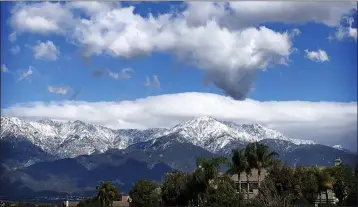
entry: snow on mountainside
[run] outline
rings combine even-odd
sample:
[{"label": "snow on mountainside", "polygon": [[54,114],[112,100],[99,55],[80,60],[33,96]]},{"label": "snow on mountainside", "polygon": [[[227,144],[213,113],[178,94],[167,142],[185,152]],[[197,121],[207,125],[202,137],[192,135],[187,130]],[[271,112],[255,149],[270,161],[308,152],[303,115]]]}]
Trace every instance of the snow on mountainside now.
[{"label": "snow on mountainside", "polygon": [[61,158],[75,157],[79,155],[91,154],[94,152],[102,153],[112,148],[123,149],[132,144],[160,136],[159,134],[163,131],[163,129],[135,130],[114,130],[97,125],[85,123],[81,121],[65,122],[60,122],[51,120],[31,121],[27,121],[14,117],[1,117],[1,124],[0,139],[27,139],[32,143],[51,155],[55,155]]},{"label": "snow on mountainside", "polygon": [[229,144],[236,142],[253,142],[260,141],[266,139],[274,139],[288,141],[293,143],[297,145],[304,144],[316,144],[310,140],[304,140],[292,139],[288,138],[281,133],[279,131],[267,128],[259,124],[255,124],[249,125],[250,124],[237,125],[231,122],[227,122],[219,121],[211,117],[205,116],[190,120],[186,122],[181,123],[169,130],[163,134],[179,133],[186,138],[195,145],[202,147],[208,150],[208,151],[216,153]]},{"label": "snow on mountainside", "polygon": [[1,117],[1,124],[0,139],[26,139],[46,152],[61,158],[74,157],[80,155],[91,154],[95,152],[102,153],[110,149],[123,149],[133,144],[150,140],[173,134],[179,134],[190,143],[203,148],[211,152],[216,153],[225,148],[229,149],[231,144],[260,141],[266,139],[284,140],[296,144],[314,144],[314,141],[290,139],[278,131],[270,129],[258,124],[251,124],[237,125],[233,123],[220,121],[210,117],[204,116],[181,123],[170,129],[149,129],[145,130],[129,129],[114,130],[97,125],[85,123],[81,121],[63,122],[50,120],[32,121],[28,121],[13,117]]}]

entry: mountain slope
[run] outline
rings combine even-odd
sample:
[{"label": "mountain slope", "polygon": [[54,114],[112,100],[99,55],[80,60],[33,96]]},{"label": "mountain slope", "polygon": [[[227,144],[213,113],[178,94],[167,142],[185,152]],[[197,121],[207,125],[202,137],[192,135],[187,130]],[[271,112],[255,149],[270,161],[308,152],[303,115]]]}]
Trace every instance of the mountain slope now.
[{"label": "mountain slope", "polygon": [[92,195],[95,190],[95,186],[102,181],[111,181],[121,189],[121,192],[127,192],[138,179],[148,179],[160,182],[164,174],[173,170],[167,165],[162,163],[158,163],[149,168],[147,164],[133,159],[128,159],[118,165],[105,164],[101,164],[96,168],[89,170],[75,158],[67,158],[55,161],[38,163],[26,168],[15,170],[17,171],[5,171],[0,176],[0,180],[2,184],[0,188],[0,193],[8,197],[20,196],[31,196],[40,195],[49,192],[55,195],[60,193],[76,195]]}]

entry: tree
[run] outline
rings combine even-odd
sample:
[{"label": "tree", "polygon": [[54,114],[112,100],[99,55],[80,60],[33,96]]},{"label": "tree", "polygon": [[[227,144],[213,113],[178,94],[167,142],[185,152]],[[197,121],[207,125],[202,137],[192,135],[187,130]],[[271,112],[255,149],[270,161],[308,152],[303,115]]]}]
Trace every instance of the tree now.
[{"label": "tree", "polygon": [[176,172],[168,173],[165,175],[161,190],[161,195],[164,205],[169,206],[173,206],[177,205],[182,206],[187,206],[189,202],[190,197],[189,199],[188,184],[190,180],[190,179],[189,175],[183,172],[178,171],[174,171]]},{"label": "tree", "polygon": [[104,182],[102,180],[101,184],[96,187],[97,193],[97,198],[100,202],[102,207],[107,207],[112,206],[113,202],[113,201],[116,197],[118,193],[119,189],[112,184],[112,183],[108,181]]},{"label": "tree", "polygon": [[245,154],[251,169],[255,168],[258,172],[258,184],[260,187],[260,180],[262,169],[265,169],[269,167],[274,163],[275,159],[279,155],[275,152],[270,150],[270,148],[266,145],[255,142],[256,143],[251,143],[246,147]]},{"label": "tree", "polygon": [[232,150],[232,154],[231,163],[228,164],[229,166],[227,173],[231,175],[236,174],[238,175],[238,178],[240,182],[240,174],[245,171],[245,170],[248,166],[247,160],[245,156],[245,149],[238,149],[238,148]]},{"label": "tree", "polygon": [[231,177],[225,176],[221,177],[219,177],[214,179],[210,184],[206,191],[205,195],[206,201],[206,206],[217,207],[221,206],[232,207],[236,207],[240,206],[240,202],[242,199],[241,194],[236,193],[236,189],[234,181],[229,178]]},{"label": "tree", "polygon": [[317,198],[319,192],[317,179],[315,173],[314,169],[311,167],[297,166],[294,170],[293,181],[295,186],[299,186],[299,194],[298,196],[302,197],[308,201],[311,205],[313,205]]},{"label": "tree", "polygon": [[338,204],[341,205],[348,205],[346,203],[348,196],[352,194],[356,194],[356,187],[355,176],[353,170],[347,165],[342,164],[332,167],[326,169],[326,172],[332,177],[333,181],[333,191],[338,199],[339,200]]},{"label": "tree", "polygon": [[204,194],[209,185],[209,183],[219,175],[219,169],[221,164],[225,164],[227,162],[226,158],[222,157],[204,158],[199,157],[196,161],[197,169],[193,172],[192,177],[190,183],[192,198],[194,205],[199,205],[203,203],[205,203],[205,199]]},{"label": "tree", "polygon": [[139,180],[138,180],[130,191],[129,194],[131,198],[133,203],[137,206],[149,206],[157,203],[159,198],[155,196],[159,195],[154,191],[156,191],[158,186],[155,182],[147,180],[141,179]]},{"label": "tree", "polygon": [[316,167],[315,170],[315,172],[317,179],[318,188],[320,192],[320,203],[322,206],[322,192],[324,192],[326,196],[326,204],[330,203],[329,202],[328,197],[328,190],[332,189],[333,187],[332,181],[332,177],[329,175],[327,171],[323,170],[320,169]]}]

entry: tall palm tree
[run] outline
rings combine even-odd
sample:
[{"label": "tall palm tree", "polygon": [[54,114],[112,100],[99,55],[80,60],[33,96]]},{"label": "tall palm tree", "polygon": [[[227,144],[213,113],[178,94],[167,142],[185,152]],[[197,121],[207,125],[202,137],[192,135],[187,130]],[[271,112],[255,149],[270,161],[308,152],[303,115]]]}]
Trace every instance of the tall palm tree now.
[{"label": "tall palm tree", "polygon": [[110,182],[103,182],[102,180],[101,184],[96,187],[97,193],[97,198],[100,202],[101,203],[101,207],[108,207],[113,205],[113,201],[118,193],[118,189]]},{"label": "tall palm tree", "polygon": [[[231,175],[236,174],[238,175],[238,180],[240,184],[240,174],[245,171],[248,167],[248,163],[246,158],[245,155],[245,149],[241,149],[237,148],[232,150],[232,155],[231,162],[227,165],[229,165],[229,169],[228,169],[227,173]],[[241,185],[240,188],[241,190]]]},{"label": "tall palm tree", "polygon": [[248,160],[248,162],[251,168],[253,168],[257,169],[258,173],[258,184],[260,187],[260,179],[262,170],[272,166],[272,165],[278,156],[278,153],[271,151],[269,147],[263,144],[257,143],[259,142],[255,142],[250,144],[246,147],[245,154]]}]

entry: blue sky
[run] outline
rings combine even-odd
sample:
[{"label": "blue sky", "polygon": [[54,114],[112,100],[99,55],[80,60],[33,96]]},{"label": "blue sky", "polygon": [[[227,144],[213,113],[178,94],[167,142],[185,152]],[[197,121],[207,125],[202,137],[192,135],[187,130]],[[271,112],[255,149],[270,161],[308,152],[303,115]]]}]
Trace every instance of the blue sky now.
[{"label": "blue sky", "polygon": [[[74,3],[27,3],[1,2],[1,64],[8,69],[1,72],[1,107],[6,114],[34,118],[44,117],[69,120],[74,119],[87,119],[82,117],[61,117],[38,111],[39,105],[26,106],[28,113],[15,107],[20,104],[40,103],[45,104],[71,103],[78,106],[78,102],[89,103],[115,102],[122,104],[126,100],[136,104],[140,100],[147,100],[151,97],[159,98],[171,94],[185,94],[189,92],[196,92],[201,95],[217,94],[223,99],[225,93],[235,101],[255,101],[259,103],[278,102],[282,104],[300,101],[320,108],[319,103],[356,104],[357,98],[357,69],[356,4],[348,3],[335,3],[323,4],[319,3],[271,2],[246,2],[226,4],[166,2],[160,3],[124,3],[120,4],[88,2]],[[198,114],[185,111],[175,117],[190,117]],[[251,117],[251,121],[270,122],[269,115],[262,119]],[[32,73],[25,78],[20,79],[31,66]],[[139,121],[134,124],[145,127],[150,125]],[[84,49],[89,56],[87,62],[83,56]],[[75,100],[66,101],[76,93]],[[215,116],[216,112],[207,111],[209,115]],[[123,118],[113,117],[115,123]],[[102,75],[98,77],[94,75],[95,70]],[[126,78],[113,78],[124,74]],[[138,35],[138,39],[132,39],[133,35]],[[133,14],[127,7],[133,7]],[[144,84],[149,77],[150,84]],[[165,14],[172,15],[166,20]],[[122,105],[118,110],[125,110]],[[352,113],[356,117],[356,109]],[[119,26],[124,29],[119,32]]]}]

